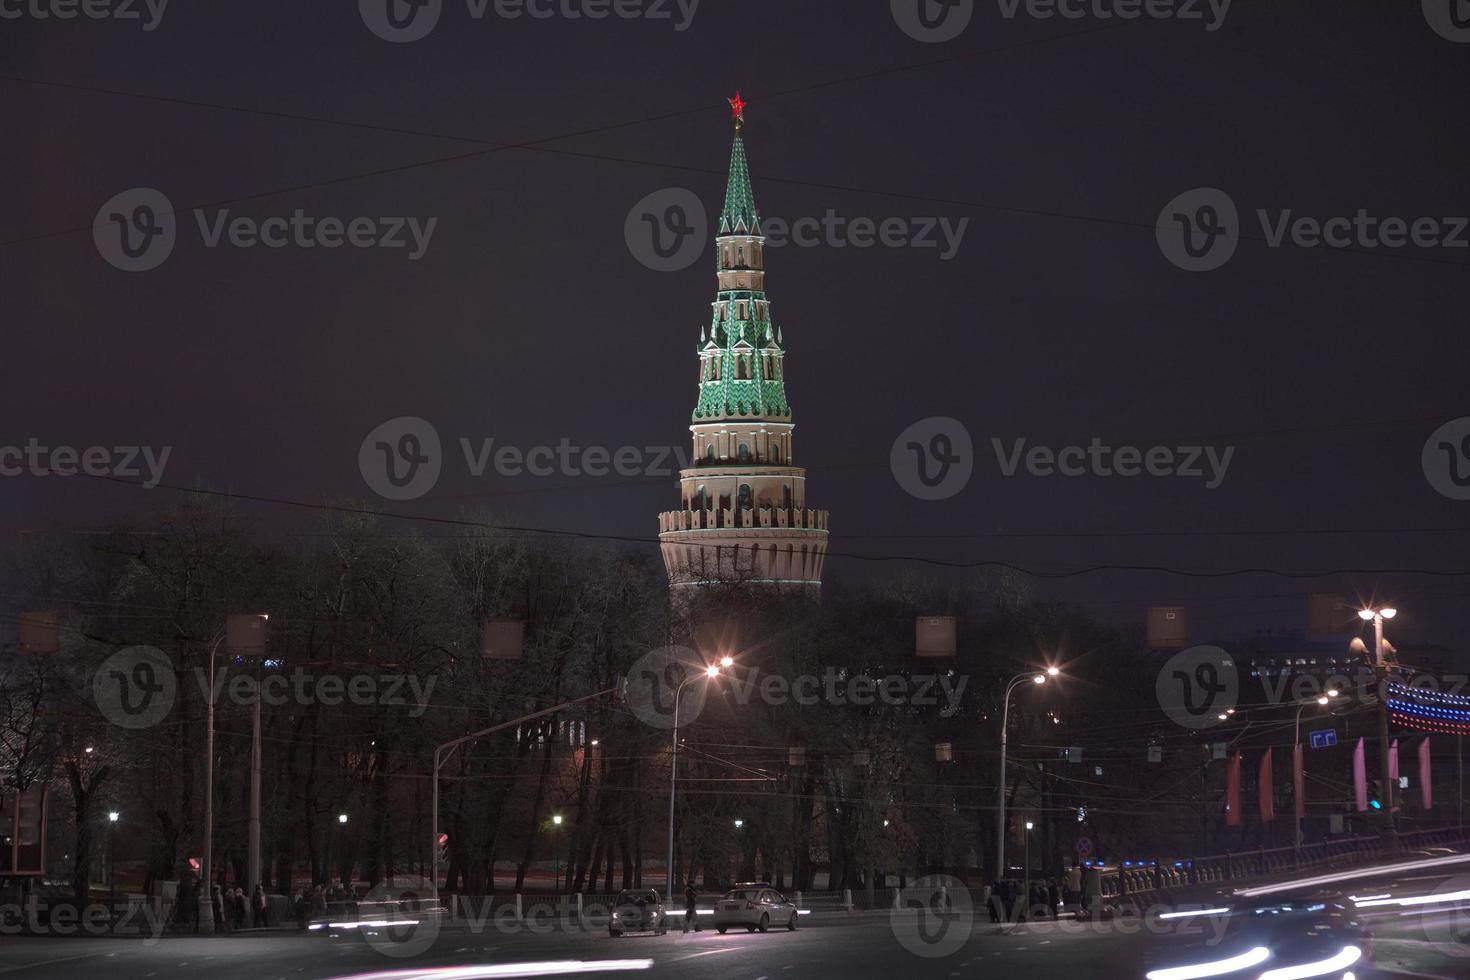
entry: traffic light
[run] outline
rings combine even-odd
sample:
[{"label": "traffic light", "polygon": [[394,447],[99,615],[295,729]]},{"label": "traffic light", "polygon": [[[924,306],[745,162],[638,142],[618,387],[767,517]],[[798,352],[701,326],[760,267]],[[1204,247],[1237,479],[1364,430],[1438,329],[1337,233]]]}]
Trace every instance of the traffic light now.
[{"label": "traffic light", "polygon": [[1385,808],[1385,801],[1387,797],[1384,791],[1384,785],[1382,779],[1375,779],[1370,782],[1369,789],[1368,800],[1369,808],[1376,811],[1383,811]]}]

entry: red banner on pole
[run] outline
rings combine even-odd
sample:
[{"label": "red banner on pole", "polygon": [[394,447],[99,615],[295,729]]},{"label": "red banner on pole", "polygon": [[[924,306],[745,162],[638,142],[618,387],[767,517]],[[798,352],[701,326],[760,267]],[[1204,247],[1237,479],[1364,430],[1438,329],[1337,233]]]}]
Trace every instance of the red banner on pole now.
[{"label": "red banner on pole", "polygon": [[1274,807],[1273,750],[1269,747],[1260,760],[1258,771],[1258,796],[1260,819],[1263,824],[1273,822],[1276,816]]},{"label": "red banner on pole", "polygon": [[1390,743],[1389,764],[1389,768],[1388,777],[1396,793],[1400,776],[1399,755],[1399,741],[1396,739]]},{"label": "red banner on pole", "polygon": [[1431,809],[1433,804],[1431,761],[1431,743],[1429,737],[1425,737],[1421,742],[1418,750],[1419,758],[1419,775],[1421,786],[1421,796],[1423,809],[1427,811]]},{"label": "red banner on pole", "polygon": [[1306,814],[1306,804],[1304,774],[1303,746],[1299,742],[1294,746],[1293,757],[1293,785],[1295,805],[1295,815],[1298,820],[1303,819]]},{"label": "red banner on pole", "polygon": [[1241,826],[1241,808],[1240,804],[1241,782],[1241,768],[1242,758],[1241,753],[1237,752],[1228,763],[1227,772],[1226,803],[1226,826]]},{"label": "red banner on pole", "polygon": [[1364,740],[1360,738],[1354,750],[1353,761],[1353,774],[1356,808],[1357,812],[1365,812],[1368,808],[1368,802]]}]

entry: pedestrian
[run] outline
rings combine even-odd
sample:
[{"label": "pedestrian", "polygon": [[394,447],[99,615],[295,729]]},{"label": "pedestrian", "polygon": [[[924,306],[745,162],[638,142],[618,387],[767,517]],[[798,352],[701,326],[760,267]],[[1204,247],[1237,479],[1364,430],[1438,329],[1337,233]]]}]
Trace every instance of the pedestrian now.
[{"label": "pedestrian", "polygon": [[251,899],[251,904],[253,911],[253,927],[262,928],[268,927],[268,903],[262,884],[256,883]]},{"label": "pedestrian", "polygon": [[234,888],[232,898],[234,915],[237,929],[244,929],[246,921],[248,905],[244,889],[238,885]]},{"label": "pedestrian", "polygon": [[326,897],[322,885],[318,884],[313,887],[310,902],[310,916],[315,919],[325,919],[328,915],[328,909]]},{"label": "pedestrian", "polygon": [[684,927],[684,933],[690,931],[691,923],[695,932],[702,931],[699,923],[697,905],[698,893],[695,887],[692,877],[687,883],[684,896],[686,907]]},{"label": "pedestrian", "polygon": [[990,887],[987,904],[989,909],[990,921],[997,924],[1002,921],[1000,883],[999,881],[993,881]]},{"label": "pedestrian", "polygon": [[224,922],[223,913],[223,896],[221,886],[217,884],[213,884],[211,888],[211,901],[215,932],[222,931]]},{"label": "pedestrian", "polygon": [[309,902],[306,890],[302,888],[297,890],[293,900],[293,914],[298,924],[298,928],[303,931],[307,929],[309,910]]}]

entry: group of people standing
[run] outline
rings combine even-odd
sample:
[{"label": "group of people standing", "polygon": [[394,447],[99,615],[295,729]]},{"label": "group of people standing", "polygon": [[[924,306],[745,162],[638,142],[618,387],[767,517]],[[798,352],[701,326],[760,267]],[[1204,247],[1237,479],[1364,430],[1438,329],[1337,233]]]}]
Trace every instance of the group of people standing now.
[{"label": "group of people standing", "polygon": [[246,928],[247,914],[253,928],[269,927],[269,908],[267,898],[261,884],[257,883],[248,898],[242,887],[236,886],[230,889],[223,889],[217,884],[212,887],[212,903],[216,931],[237,931]]}]

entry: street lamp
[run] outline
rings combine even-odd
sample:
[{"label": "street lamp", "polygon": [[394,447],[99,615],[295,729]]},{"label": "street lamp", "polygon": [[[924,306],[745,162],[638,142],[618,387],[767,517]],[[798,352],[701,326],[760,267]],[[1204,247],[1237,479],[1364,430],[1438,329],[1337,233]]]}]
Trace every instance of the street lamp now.
[{"label": "street lamp", "polygon": [[[559,847],[553,837],[553,846],[556,853],[556,889],[559,893],[562,888],[561,874],[562,876],[561,855]],[[552,814],[552,823],[554,828],[560,828],[563,822],[563,817],[559,814]]]},{"label": "street lamp", "polygon": [[1029,878],[1030,867],[1029,862],[1029,849],[1030,833],[1034,828],[1033,821],[1026,821],[1025,826],[1023,868],[1023,887],[1021,896],[1023,913],[1029,920],[1030,903]]},{"label": "street lamp", "polygon": [[718,664],[709,665],[701,672],[689,672],[678,685],[674,695],[668,828],[667,846],[666,901],[672,901],[674,892],[674,867],[673,862],[677,760],[677,753],[679,741],[679,713],[683,688],[689,682],[698,678],[713,679],[719,675],[722,667],[732,666],[734,662],[732,657],[723,656]]},{"label": "street lamp", "polygon": [[1359,609],[1358,617],[1373,624],[1375,637],[1374,648],[1374,664],[1379,704],[1380,763],[1385,789],[1386,840],[1390,851],[1397,851],[1397,834],[1394,813],[1394,793],[1396,788],[1389,777],[1391,769],[1390,759],[1388,689],[1387,669],[1385,659],[1384,621],[1396,617],[1397,610],[1392,607],[1369,608]]},{"label": "street lamp", "polygon": [[744,824],[743,819],[737,818],[733,820],[733,826],[737,829],[743,828]]},{"label": "street lamp", "polygon": [[113,924],[113,917],[116,913],[115,892],[114,828],[120,816],[119,812],[114,810],[108,813],[108,843],[107,847],[109,886],[109,926]]},{"label": "street lamp", "polygon": [[1060,675],[1060,668],[1053,666],[1040,673],[1030,671],[1017,675],[1008,683],[1003,700],[1000,745],[1000,765],[998,773],[997,799],[996,878],[997,883],[1005,877],[1006,779],[1008,717],[1010,698],[1015,688],[1028,680],[1038,686],[1046,683],[1048,678]]},{"label": "street lamp", "polygon": [[[1294,772],[1303,773],[1304,769],[1303,751],[1300,739],[1300,724],[1303,710],[1314,702],[1307,700],[1298,703],[1294,724],[1293,757]],[[1302,816],[1295,818],[1294,846],[1298,853],[1302,845],[1303,839],[1302,821],[1305,816],[1305,806],[1298,800],[1293,803],[1302,810]],[[1330,689],[1314,700],[1318,706],[1328,706],[1340,693],[1334,689]],[[1304,791],[1304,773],[1302,781]]]}]

